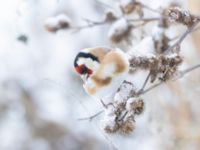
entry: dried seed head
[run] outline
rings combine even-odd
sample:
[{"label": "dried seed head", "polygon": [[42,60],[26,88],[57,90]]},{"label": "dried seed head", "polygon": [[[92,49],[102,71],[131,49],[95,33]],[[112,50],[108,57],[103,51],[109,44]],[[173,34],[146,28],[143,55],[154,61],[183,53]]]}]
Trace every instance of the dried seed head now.
[{"label": "dried seed head", "polygon": [[108,124],[104,127],[104,131],[107,133],[111,134],[112,133],[116,133],[117,132],[119,128],[117,124],[116,124],[113,126],[109,124]]},{"label": "dried seed head", "polygon": [[154,82],[157,78],[159,75],[161,80],[167,80],[171,78],[176,72],[178,67],[182,62],[182,57],[181,57],[177,54],[172,54],[168,55],[163,55],[148,57],[142,56],[136,57],[132,57],[130,60],[130,67],[137,69],[142,69],[149,70],[150,72],[150,78],[151,82]]},{"label": "dried seed head", "polygon": [[129,134],[133,132],[135,128],[135,124],[134,126],[135,122],[133,121],[134,120],[130,118],[128,119],[121,124],[120,125],[119,127],[120,133],[125,134]]},{"label": "dried seed head", "polygon": [[120,5],[121,9],[124,14],[129,14],[133,12],[137,7],[138,6],[138,2],[135,1],[137,0],[125,0],[121,1]]},{"label": "dried seed head", "polygon": [[144,108],[144,102],[141,98],[135,97],[133,97],[129,99],[128,100],[126,104],[126,109],[133,112],[134,114],[139,115],[143,112]]},{"label": "dried seed head", "polygon": [[44,24],[46,30],[50,32],[56,32],[61,29],[66,29],[70,27],[70,19],[64,14],[59,14],[61,15],[56,15],[58,16],[48,18],[45,22],[45,26]]},{"label": "dried seed head", "polygon": [[172,7],[168,9],[167,16],[169,17],[169,21],[174,22],[180,23],[189,27],[193,25],[197,20],[198,18],[195,16],[189,13],[191,12],[184,10],[180,9],[182,8],[176,7]]},{"label": "dried seed head", "polygon": [[112,22],[116,20],[117,18],[113,12],[114,11],[107,11],[105,15],[105,19],[103,19],[107,22]]},{"label": "dried seed head", "polygon": [[139,115],[143,112],[144,108],[144,103],[142,99],[138,99],[140,100],[133,102],[132,106],[134,111],[135,111],[135,114],[138,115]]},{"label": "dried seed head", "polygon": [[[118,124],[116,122],[116,118],[115,114],[111,115],[105,115],[102,121],[102,126],[106,133],[114,133],[118,131]],[[107,111],[108,111],[108,109],[104,110]]]},{"label": "dried seed head", "polygon": [[131,28],[132,28],[129,24],[127,20],[124,18],[122,18],[114,22],[109,31],[108,34],[109,39],[114,43],[118,43],[122,41],[124,39],[128,38],[130,34]]}]

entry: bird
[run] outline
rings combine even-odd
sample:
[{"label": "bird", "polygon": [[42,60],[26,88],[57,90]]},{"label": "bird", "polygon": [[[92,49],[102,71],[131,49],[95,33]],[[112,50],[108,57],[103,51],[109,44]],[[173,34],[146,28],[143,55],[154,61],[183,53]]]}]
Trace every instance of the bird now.
[{"label": "bird", "polygon": [[99,46],[98,47],[86,48],[79,51],[79,52],[76,56],[74,61],[74,65],[75,71],[79,74],[83,81],[83,87],[85,90],[90,96],[102,99],[102,98],[111,94],[112,94],[117,91],[120,86],[125,79],[128,73],[129,69],[129,63],[128,58],[125,52],[124,52],[120,49],[115,49],[107,47]]}]

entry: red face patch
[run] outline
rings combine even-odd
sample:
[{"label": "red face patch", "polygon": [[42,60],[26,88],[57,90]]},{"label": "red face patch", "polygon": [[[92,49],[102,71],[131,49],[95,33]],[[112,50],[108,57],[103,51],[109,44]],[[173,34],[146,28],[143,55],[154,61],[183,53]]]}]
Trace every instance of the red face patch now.
[{"label": "red face patch", "polygon": [[92,70],[88,68],[84,65],[79,65],[81,66],[76,66],[75,69],[77,72],[78,73],[82,75],[82,74],[86,74],[90,75],[94,72]]}]

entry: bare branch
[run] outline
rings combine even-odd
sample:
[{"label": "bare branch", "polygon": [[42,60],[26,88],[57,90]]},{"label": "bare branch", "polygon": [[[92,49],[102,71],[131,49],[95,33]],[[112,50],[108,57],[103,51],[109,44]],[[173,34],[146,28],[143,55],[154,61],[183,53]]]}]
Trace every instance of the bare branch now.
[{"label": "bare branch", "polygon": [[79,32],[81,30],[94,27],[104,25],[108,23],[109,22],[103,21],[98,22],[96,21],[90,21],[92,20],[88,21],[87,19],[87,23],[89,24],[77,27],[73,27],[72,29],[74,29],[73,33]]},{"label": "bare branch", "polygon": [[160,13],[160,11],[152,8],[144,4],[140,3],[141,6],[146,9],[155,13]]},{"label": "bare branch", "polygon": [[182,77],[186,74],[200,67],[200,64],[198,64],[190,68],[184,70],[179,73],[179,75],[177,79]]},{"label": "bare branch", "polygon": [[149,72],[146,78],[144,83],[143,84],[142,88],[139,90],[139,94],[142,93],[145,88],[146,84],[147,84],[151,74],[151,72]]},{"label": "bare branch", "polygon": [[195,27],[199,24],[200,20],[198,20],[190,27],[182,34],[177,42],[176,42],[165,51],[165,53],[170,51],[174,51],[172,50],[178,46],[180,46],[180,45],[187,36],[189,34],[194,31],[192,30],[195,30]]},{"label": "bare branch", "polygon": [[100,111],[91,116],[83,118],[80,118],[77,120],[82,121],[87,120],[91,121],[96,117],[103,113],[105,111],[103,110]]},{"label": "bare branch", "polygon": [[[182,71],[180,71],[179,75],[178,73],[178,76],[174,77],[176,78],[174,78],[170,80],[174,81],[181,78],[185,75],[196,69],[200,68],[200,64],[198,64],[190,68],[186,69]],[[141,95],[146,93],[159,86],[163,83],[165,82],[163,81],[161,81],[151,86],[145,90],[141,93],[139,94]]]},{"label": "bare branch", "polygon": [[153,18],[144,18],[132,19],[128,19],[129,22],[146,22],[157,21],[161,19],[161,17],[155,17]]}]

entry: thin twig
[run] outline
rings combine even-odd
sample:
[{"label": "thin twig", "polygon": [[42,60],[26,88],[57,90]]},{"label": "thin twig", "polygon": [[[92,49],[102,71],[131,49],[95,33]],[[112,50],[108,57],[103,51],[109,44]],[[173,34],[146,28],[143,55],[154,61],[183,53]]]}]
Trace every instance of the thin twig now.
[{"label": "thin twig", "polygon": [[[198,64],[190,68],[184,70],[179,73],[178,78],[180,78],[184,76],[186,74],[200,67],[200,64]],[[175,78],[175,80],[176,80],[176,79]]]},{"label": "thin twig", "polygon": [[141,91],[140,95],[144,94],[157,87],[163,83],[165,81],[161,81],[151,86],[142,92]]},{"label": "thin twig", "polygon": [[[175,76],[177,77],[170,80],[173,81],[174,81],[181,78],[188,73],[198,68],[200,68],[200,64],[198,64],[190,68],[186,69],[182,71],[179,71],[181,72],[177,75],[179,76]],[[140,95],[144,94],[159,86],[163,83],[165,82],[163,81],[161,81],[151,86],[142,92]]]},{"label": "thin twig", "polygon": [[187,36],[189,34],[192,32],[193,32],[193,31],[198,24],[199,24],[200,20],[197,20],[193,25],[184,32],[177,42],[176,42],[165,51],[165,53],[173,50],[175,47],[180,46],[180,45]]},{"label": "thin twig", "polygon": [[122,117],[117,120],[118,122],[123,121],[126,116],[128,113],[128,111],[126,111],[123,115]]},{"label": "thin twig", "polygon": [[104,7],[109,8],[115,10],[112,6],[104,2],[102,2],[99,0],[95,0],[95,2],[103,6]]},{"label": "thin twig", "polygon": [[157,21],[161,19],[161,17],[156,17],[154,18],[144,18],[132,19],[128,19],[129,22],[144,22]]},{"label": "thin twig", "polygon": [[87,120],[91,121],[96,117],[103,113],[105,111],[103,110],[100,111],[91,116],[83,118],[79,118],[78,120],[80,121]]},{"label": "thin twig", "polygon": [[142,88],[139,90],[139,94],[142,93],[146,86],[146,84],[147,84],[150,77],[151,73],[149,72],[146,78],[144,83],[143,84]]},{"label": "thin twig", "polygon": [[79,31],[84,29],[91,28],[98,26],[104,25],[108,23],[109,22],[103,21],[99,22],[91,21],[90,22],[89,21],[87,25],[79,26],[80,27],[75,27],[71,28],[74,29],[73,33],[79,32]]},{"label": "thin twig", "polygon": [[[180,34],[178,35],[174,36],[176,37],[170,38],[170,41],[173,41],[177,39],[182,35]],[[197,27],[193,30],[189,33],[192,33],[199,30],[200,28],[200,26]]]},{"label": "thin twig", "polygon": [[144,4],[142,4],[140,3],[141,6],[146,9],[155,13],[159,13],[160,15],[160,11],[152,8]]}]

